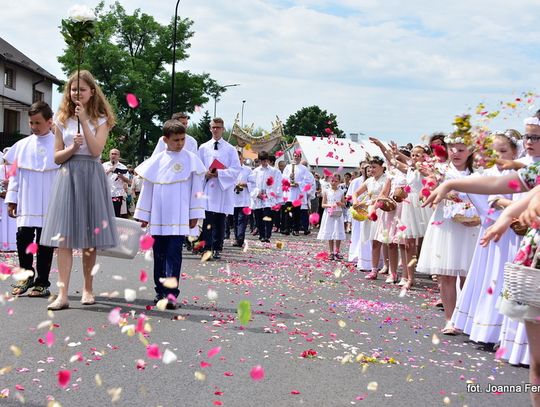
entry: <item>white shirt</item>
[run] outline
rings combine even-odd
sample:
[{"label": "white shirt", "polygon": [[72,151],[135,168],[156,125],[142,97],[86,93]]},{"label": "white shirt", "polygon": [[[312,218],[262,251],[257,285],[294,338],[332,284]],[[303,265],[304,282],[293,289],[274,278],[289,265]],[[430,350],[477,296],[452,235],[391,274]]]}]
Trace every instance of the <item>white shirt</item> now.
[{"label": "white shirt", "polygon": [[[288,191],[283,191],[283,194],[287,202],[292,202],[298,199],[302,199],[307,194],[303,190],[306,184],[309,183],[308,175],[309,171],[304,165],[292,163],[287,165],[284,170],[282,175],[283,179],[287,179],[292,184],[293,180],[299,186],[293,186],[291,185]],[[294,171],[294,177],[292,176]]]},{"label": "white shirt", "polygon": [[276,178],[276,170],[272,167],[268,166],[266,167],[260,166],[253,170],[248,179],[251,193],[251,209],[259,209],[268,207],[272,207],[278,203],[279,196],[277,190],[282,188],[280,180]]},{"label": "white shirt", "polygon": [[[124,181],[120,178],[118,174],[113,171],[107,174],[109,182],[110,187],[111,197],[125,197],[126,193],[124,187]],[[107,171],[112,168],[128,171],[126,166],[119,162],[115,166],[109,161],[102,164],[105,171]],[[125,174],[121,174],[127,177],[127,172]]]},{"label": "white shirt", "polygon": [[251,202],[250,191],[250,187],[248,183],[248,178],[252,172],[251,168],[245,165],[242,165],[241,169],[237,178],[236,185],[241,184],[247,184],[247,186],[244,186],[243,190],[238,192],[238,194],[235,190],[234,197],[234,207],[250,207]]},{"label": "white shirt", "polygon": [[223,164],[225,168],[216,170],[218,176],[213,178],[207,179],[204,188],[204,194],[206,197],[206,210],[218,213],[233,214],[234,210],[234,188],[241,167],[236,149],[221,137],[217,142],[217,151],[215,147],[216,140],[212,139],[203,144],[199,148],[199,157],[207,170],[208,170],[214,160],[216,159]]}]

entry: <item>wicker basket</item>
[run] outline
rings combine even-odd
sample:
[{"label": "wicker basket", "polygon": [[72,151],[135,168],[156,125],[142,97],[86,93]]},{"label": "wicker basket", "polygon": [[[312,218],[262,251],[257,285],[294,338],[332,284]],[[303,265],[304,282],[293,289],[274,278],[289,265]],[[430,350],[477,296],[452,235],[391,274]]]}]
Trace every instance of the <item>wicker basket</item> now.
[{"label": "wicker basket", "polygon": [[529,228],[528,227],[523,225],[517,220],[515,220],[510,224],[510,228],[518,235],[521,236],[525,236]]},{"label": "wicker basket", "polygon": [[400,203],[407,199],[408,195],[406,191],[401,187],[396,187],[393,196],[393,200],[398,203]]},{"label": "wicker basket", "polygon": [[472,227],[477,226],[481,224],[481,220],[479,216],[472,216],[470,217],[457,214],[459,215],[454,215],[452,219],[456,222],[463,224],[463,225]]},{"label": "wicker basket", "polygon": [[504,269],[504,283],[503,296],[504,298],[528,305],[540,308],[540,270],[533,268],[506,262]]},{"label": "wicker basket", "polygon": [[349,211],[353,219],[359,221],[364,221],[368,219],[368,213],[366,209],[361,208],[355,209],[355,207],[354,206],[349,209]]},{"label": "wicker basket", "polygon": [[377,207],[386,212],[390,212],[395,210],[397,206],[396,202],[394,200],[387,198],[379,198],[377,201],[376,207]]},{"label": "wicker basket", "polygon": [[102,250],[98,250],[98,255],[125,259],[132,259],[136,256],[139,249],[140,239],[145,233],[139,222],[121,218],[115,218],[116,223],[118,243],[118,245],[114,248]]}]

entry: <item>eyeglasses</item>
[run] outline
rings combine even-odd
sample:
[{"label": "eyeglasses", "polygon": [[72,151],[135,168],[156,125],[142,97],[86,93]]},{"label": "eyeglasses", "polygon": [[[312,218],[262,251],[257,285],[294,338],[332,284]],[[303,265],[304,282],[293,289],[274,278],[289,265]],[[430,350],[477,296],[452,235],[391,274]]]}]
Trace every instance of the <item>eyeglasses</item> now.
[{"label": "eyeglasses", "polygon": [[532,141],[530,142],[535,143],[539,141],[540,140],[540,136],[538,135],[524,134],[523,137],[524,140],[527,141]]},{"label": "eyeglasses", "polygon": [[211,129],[214,130],[221,129],[224,127],[218,126],[212,126]]}]

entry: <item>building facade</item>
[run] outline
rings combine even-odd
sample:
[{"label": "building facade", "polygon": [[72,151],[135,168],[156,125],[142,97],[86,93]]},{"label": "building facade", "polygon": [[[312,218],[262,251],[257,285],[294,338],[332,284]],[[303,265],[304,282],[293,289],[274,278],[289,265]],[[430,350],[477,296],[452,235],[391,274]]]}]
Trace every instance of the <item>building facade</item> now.
[{"label": "building facade", "polygon": [[30,134],[27,113],[32,103],[41,100],[51,105],[52,99],[53,85],[61,85],[62,82],[4,40],[0,38],[0,84],[0,149],[13,145],[18,140]]}]

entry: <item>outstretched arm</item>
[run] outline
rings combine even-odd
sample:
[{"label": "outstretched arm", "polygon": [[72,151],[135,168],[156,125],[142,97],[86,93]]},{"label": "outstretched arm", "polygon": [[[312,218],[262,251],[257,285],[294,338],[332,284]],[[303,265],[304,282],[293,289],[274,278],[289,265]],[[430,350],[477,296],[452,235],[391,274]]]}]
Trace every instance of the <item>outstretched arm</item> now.
[{"label": "outstretched arm", "polygon": [[471,177],[449,180],[444,182],[435,189],[426,200],[423,206],[432,206],[436,205],[445,198],[448,193],[452,190],[460,192],[480,194],[490,195],[491,194],[507,194],[526,191],[527,189],[520,180],[517,173],[503,176],[477,177]]},{"label": "outstretched arm", "polygon": [[[485,246],[493,239],[496,243],[507,230],[510,225],[516,218],[520,217],[520,222],[526,224],[530,225],[534,222],[537,215],[531,216],[533,212],[536,213],[538,207],[538,213],[540,213],[540,186],[539,186],[528,192],[525,197],[513,203],[504,210],[494,225],[493,225],[487,229],[485,234],[480,240],[480,245]],[[522,221],[522,216],[527,216],[527,220],[533,220],[529,223]],[[532,204],[534,211],[529,212],[529,208]]]}]

